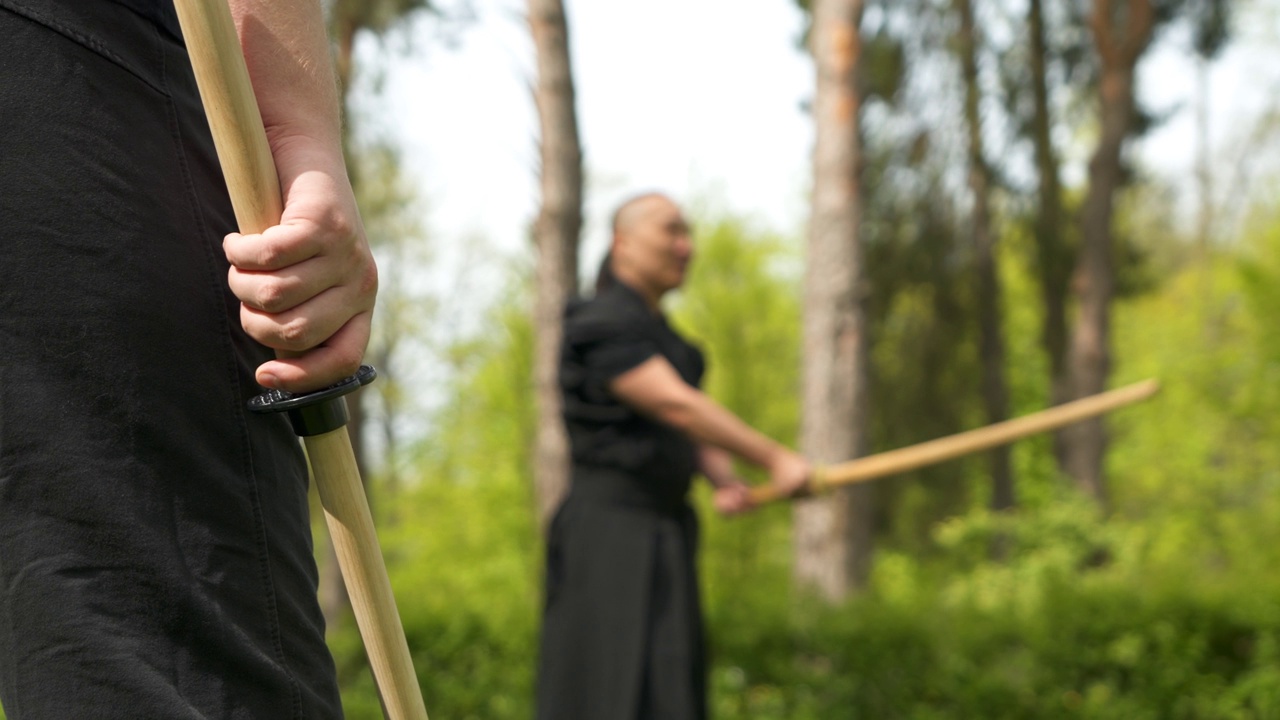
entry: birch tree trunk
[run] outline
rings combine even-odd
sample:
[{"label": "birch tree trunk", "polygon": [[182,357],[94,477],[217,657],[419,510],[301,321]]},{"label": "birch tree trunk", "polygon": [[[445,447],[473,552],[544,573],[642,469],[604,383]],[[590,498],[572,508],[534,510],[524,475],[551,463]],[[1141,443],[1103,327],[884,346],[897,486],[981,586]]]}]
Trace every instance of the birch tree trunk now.
[{"label": "birch tree trunk", "polygon": [[[860,233],[861,198],[860,185],[861,153],[859,125],[860,101],[857,72],[861,51],[860,27],[862,0],[814,0],[810,41],[816,69],[814,175],[804,294],[804,350],[801,451],[815,463],[834,463],[866,453],[867,402],[866,383],[867,348],[863,302]],[[797,502],[794,509],[794,572],[797,585],[835,602],[863,586],[869,574],[872,554],[872,487],[868,485],[838,491],[829,495]]]},{"label": "birch tree trunk", "polygon": [[[968,153],[968,179],[972,200],[971,230],[975,253],[978,315],[980,330],[979,351],[982,376],[982,395],[987,422],[993,424],[1008,419],[1008,391],[1004,372],[1005,354],[1000,303],[1001,289],[995,255],[997,240],[992,227],[990,207],[991,175],[985,156],[980,103],[981,95],[977,57],[978,38],[975,26],[972,0],[955,0],[954,6],[960,21],[959,51],[965,88],[964,112],[966,121]],[[1002,445],[988,452],[992,482],[992,507],[997,510],[1012,508],[1015,502],[1013,479],[1008,445]]]},{"label": "birch tree trunk", "polygon": [[540,119],[540,210],[534,226],[534,240],[537,252],[534,315],[534,372],[538,419],[534,452],[534,482],[538,516],[543,529],[568,487],[570,466],[568,442],[561,414],[562,404],[557,374],[563,331],[563,310],[566,302],[577,290],[578,248],[582,219],[582,160],[576,115],[567,21],[561,0],[528,0],[528,21],[535,46],[537,69],[534,97]]},{"label": "birch tree trunk", "polygon": [[[1110,310],[1115,291],[1113,221],[1115,196],[1123,182],[1122,149],[1133,128],[1135,116],[1135,66],[1151,40],[1154,22],[1153,0],[1095,0],[1089,23],[1102,68],[1099,84],[1100,137],[1089,164],[1089,187],[1081,215],[1082,243],[1073,281],[1079,301],[1079,314],[1069,346],[1068,369],[1073,397],[1077,398],[1104,391],[1111,367]],[[1072,426],[1066,433],[1066,469],[1077,485],[1105,506],[1107,499],[1103,463],[1108,438],[1101,417]]]}]

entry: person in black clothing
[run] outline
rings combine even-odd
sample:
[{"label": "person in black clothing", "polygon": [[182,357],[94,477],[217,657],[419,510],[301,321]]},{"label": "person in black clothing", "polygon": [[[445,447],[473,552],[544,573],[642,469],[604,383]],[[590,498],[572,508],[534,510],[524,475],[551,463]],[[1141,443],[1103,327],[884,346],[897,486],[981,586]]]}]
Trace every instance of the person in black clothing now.
[{"label": "person in black clothing", "polygon": [[[298,392],[320,388],[356,371],[367,341],[377,279],[342,160],[337,99],[320,5],[312,0],[230,0],[285,196],[283,222],[258,236],[232,233],[236,226],[171,0],[0,0],[0,477],[0,702],[11,720],[258,718],[312,720],[342,717],[333,661],[325,645],[310,535],[305,458],[285,417],[249,415],[245,402],[267,386]],[[273,349],[293,352],[291,360],[274,360]]]},{"label": "person in black clothing", "polygon": [[754,430],[697,389],[704,369],[702,354],[672,330],[659,309],[660,298],[682,284],[692,251],[689,227],[678,206],[662,194],[645,194],[625,202],[614,215],[612,247],[602,267],[595,297],[571,303],[566,312],[560,376],[573,462],[572,486],[550,525],[546,563],[546,596],[538,675],[537,720],[698,720],[706,717],[706,662],[695,559],[698,527],[687,497],[694,472],[701,472],[714,486],[714,504],[721,513],[738,513],[751,508],[746,486],[733,474],[733,455],[769,470],[772,482],[797,493],[811,472],[806,460]]}]

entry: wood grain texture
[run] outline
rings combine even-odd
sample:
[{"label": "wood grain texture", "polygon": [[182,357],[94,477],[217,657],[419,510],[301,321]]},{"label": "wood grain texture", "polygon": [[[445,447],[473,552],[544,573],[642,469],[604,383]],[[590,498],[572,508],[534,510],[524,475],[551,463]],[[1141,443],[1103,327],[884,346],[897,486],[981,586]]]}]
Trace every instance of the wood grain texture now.
[{"label": "wood grain texture", "polygon": [[426,712],[386,569],[346,428],[342,427],[329,433],[306,438],[306,448],[330,533],[357,622],[388,717],[392,720],[427,720]]},{"label": "wood grain texture", "polygon": [[278,223],[282,213],[282,203],[278,177],[244,58],[241,54],[232,16],[225,0],[176,0],[175,4],[200,94],[230,195],[239,229],[243,233],[258,233]]}]

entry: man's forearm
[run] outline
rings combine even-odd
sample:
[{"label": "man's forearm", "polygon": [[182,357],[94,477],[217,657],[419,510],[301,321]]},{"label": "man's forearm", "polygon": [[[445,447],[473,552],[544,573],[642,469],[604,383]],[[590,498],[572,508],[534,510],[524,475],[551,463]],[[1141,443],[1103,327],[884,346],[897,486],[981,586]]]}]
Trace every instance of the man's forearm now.
[{"label": "man's forearm", "polygon": [[757,466],[767,467],[781,447],[778,443],[752,428],[728,410],[717,403],[703,393],[691,393],[681,423],[681,429],[697,441],[725,450]]},{"label": "man's forearm", "polygon": [[718,447],[699,443],[698,452],[699,469],[713,487],[720,487],[730,483],[736,479],[733,464],[733,456],[728,452]]},{"label": "man's forearm", "polygon": [[341,124],[338,96],[321,6],[319,0],[229,0],[231,9],[263,120],[273,151],[278,154],[280,144],[309,140],[317,144],[318,148],[341,157]]}]

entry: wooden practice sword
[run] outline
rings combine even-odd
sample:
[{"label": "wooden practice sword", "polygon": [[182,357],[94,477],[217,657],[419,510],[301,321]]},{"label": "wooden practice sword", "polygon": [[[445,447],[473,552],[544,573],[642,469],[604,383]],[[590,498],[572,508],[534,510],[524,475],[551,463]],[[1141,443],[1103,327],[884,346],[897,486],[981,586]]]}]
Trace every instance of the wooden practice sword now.
[{"label": "wooden practice sword", "polygon": [[[302,436],[351,603],[387,716],[392,720],[428,720],[346,427],[348,416],[344,395],[371,381],[376,373],[365,365],[358,374],[325,390],[298,396],[276,391],[256,397],[249,406],[256,412],[288,412],[295,431]],[[241,233],[259,233],[279,223],[283,209],[279,181],[227,0],[175,0],[175,6]]]},{"label": "wooden practice sword", "polygon": [[[863,482],[916,469],[1013,442],[1024,437],[1056,429],[1149,398],[1159,390],[1157,380],[1149,379],[1141,382],[1060,405],[1022,417],[1008,420],[985,427],[830,466],[816,467],[806,489],[809,494],[818,494],[834,487]],[[751,489],[750,494],[753,503],[765,503],[784,499],[786,494],[773,485],[763,485]]]}]

